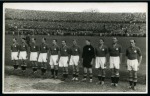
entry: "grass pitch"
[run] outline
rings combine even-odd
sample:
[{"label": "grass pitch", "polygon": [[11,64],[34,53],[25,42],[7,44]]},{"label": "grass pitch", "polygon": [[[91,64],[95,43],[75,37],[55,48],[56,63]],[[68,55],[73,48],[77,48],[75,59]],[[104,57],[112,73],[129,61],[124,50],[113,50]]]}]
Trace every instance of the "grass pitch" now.
[{"label": "grass pitch", "polygon": [[[69,68],[69,80],[68,78],[67,82],[61,83],[56,86],[54,83],[54,85],[49,82],[50,83],[44,83],[40,82],[32,86],[34,88],[39,90],[43,90],[63,92],[67,91],[72,92],[74,88],[76,92],[78,92],[82,91],[83,92],[92,92],[90,91],[97,92],[109,92],[111,91],[116,92],[120,91],[123,92],[130,91],[126,89],[127,87],[128,81],[127,83],[128,75],[128,71],[126,70],[125,51],[127,47],[128,47],[130,43],[129,42],[130,39],[135,39],[137,43],[136,45],[141,48],[143,59],[140,67],[138,73],[138,83],[142,84],[142,85],[145,89],[146,77],[146,38],[144,37],[118,37],[119,42],[118,42],[121,46],[122,44],[123,52],[123,58],[122,62],[120,66],[120,83],[122,82],[124,82],[122,86],[121,84],[119,85],[121,86],[116,89],[110,87],[110,80],[111,72],[109,68],[109,65],[107,65],[106,74],[106,86],[100,87],[100,88],[101,89],[96,89],[99,88],[97,85],[94,84],[98,81],[97,76],[97,70],[96,70],[93,65],[93,80],[94,80],[92,84],[82,83],[74,83],[71,81],[72,75],[72,69],[70,65]],[[18,70],[15,72],[14,73],[12,69],[7,68],[8,66],[12,66],[11,60],[10,49],[10,45],[12,44],[12,40],[13,36],[9,35],[6,35],[5,40],[4,65],[3,64],[5,73],[4,71],[6,78],[7,76],[11,76],[13,75],[18,76],[21,78],[30,78],[32,81],[32,78],[41,79],[40,70],[39,70],[37,74],[33,75],[32,73],[31,66],[30,62],[28,62],[28,68],[26,73],[24,74],[26,75],[22,75],[21,70]],[[46,36],[48,45],[51,46],[52,42],[52,39],[56,39],[58,40],[58,44],[60,47],[61,43],[61,40],[65,40],[67,41],[67,45],[70,46],[72,45],[72,41],[73,39],[77,39],[78,41],[78,45],[80,45],[82,49],[85,44],[85,39],[90,39],[93,46],[94,47],[98,45],[98,42],[100,37],[96,36],[95,37],[87,36],[51,36],[39,35],[34,36],[37,38],[37,44],[41,44],[41,39]],[[112,43],[112,37],[102,37],[105,41],[105,45],[110,46]],[[83,70],[82,65],[81,63],[80,66],[80,72],[79,79],[82,79]],[[49,79],[50,77],[50,68],[49,66],[47,74],[45,75],[45,79]],[[61,67],[59,70],[59,77],[61,77],[62,71]],[[18,41],[20,41],[20,37],[16,36],[18,39]],[[8,79],[7,78],[6,82],[9,83]],[[50,88],[49,86],[54,86]],[[48,64],[47,64],[48,66],[50,65]],[[91,89],[92,86],[92,91]],[[118,89],[121,88],[123,89]]]}]

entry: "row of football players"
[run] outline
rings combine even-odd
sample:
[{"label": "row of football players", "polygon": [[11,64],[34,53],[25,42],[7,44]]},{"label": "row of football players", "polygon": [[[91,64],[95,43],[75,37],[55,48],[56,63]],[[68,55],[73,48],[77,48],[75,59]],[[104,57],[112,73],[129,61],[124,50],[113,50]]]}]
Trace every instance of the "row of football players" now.
[{"label": "row of football players", "polygon": [[[122,47],[119,43],[118,45],[118,40],[115,36],[112,39],[112,45],[108,48],[104,43],[104,39],[100,38],[99,41],[98,46],[94,47],[91,44],[90,40],[85,40],[85,44],[87,44],[83,47],[83,51],[81,55],[81,47],[78,45],[76,40],[73,40],[73,45],[70,47],[68,47],[65,40],[61,41],[62,45],[60,48],[57,44],[57,40],[56,39],[52,40],[52,46],[48,47],[48,45],[46,42],[46,38],[42,38],[42,42],[40,46],[39,47],[36,43],[36,38],[32,38],[32,43],[28,46],[24,38],[22,38],[22,43],[18,45],[16,38],[13,39],[13,44],[11,47],[11,59],[14,63],[14,69],[17,69],[19,65],[17,61],[20,60],[22,61],[21,68],[24,72],[26,69],[26,61],[29,56],[29,61],[31,61],[34,74],[36,71],[37,73],[37,62],[40,62],[42,67],[41,66],[41,71],[42,75],[44,75],[47,69],[47,60],[51,67],[51,70],[52,78],[57,78],[58,72],[58,68],[61,67],[63,68],[63,76],[62,80],[65,80],[68,76],[68,65],[72,65],[73,69],[73,76],[72,80],[78,80],[79,71],[78,67],[80,63],[83,65],[84,73],[82,81],[86,81],[87,79],[87,74],[89,71],[89,75],[90,81],[88,82],[92,82],[92,65],[94,64],[97,69],[99,70],[98,77],[99,81],[98,84],[104,84],[106,64],[107,64],[111,65],[109,66],[111,70],[111,85],[114,86],[118,86],[120,65],[122,60]],[[136,44],[135,40],[130,40],[130,46],[126,49],[127,65],[127,69],[129,72],[129,88],[135,89],[136,88],[137,78],[137,72],[142,60],[142,56],[141,53],[140,48],[135,45]]]}]

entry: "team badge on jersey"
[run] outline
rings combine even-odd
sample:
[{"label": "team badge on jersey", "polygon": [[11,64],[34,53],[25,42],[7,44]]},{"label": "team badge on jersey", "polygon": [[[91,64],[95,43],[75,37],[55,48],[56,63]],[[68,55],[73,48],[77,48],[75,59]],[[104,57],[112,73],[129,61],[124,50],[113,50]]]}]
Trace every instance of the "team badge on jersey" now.
[{"label": "team badge on jersey", "polygon": [[25,45],[22,46],[25,47]]},{"label": "team badge on jersey", "polygon": [[56,50],[56,48],[53,49]]},{"label": "team badge on jersey", "polygon": [[118,50],[118,48],[115,49]]},{"label": "team badge on jersey", "polygon": [[46,48],[44,47],[43,47],[44,49]]},{"label": "team badge on jersey", "polygon": [[92,48],[87,49],[90,51],[91,49]]},{"label": "team badge on jersey", "polygon": [[76,48],[75,51],[78,51]]},{"label": "team badge on jersey", "polygon": [[105,49],[102,49],[103,52]]},{"label": "team badge on jersey", "polygon": [[35,46],[34,47],[35,49]]},{"label": "team badge on jersey", "polygon": [[66,52],[68,50],[63,50]]},{"label": "team badge on jersey", "polygon": [[134,50],[135,53],[138,51]]},{"label": "team badge on jersey", "polygon": [[16,46],[17,45],[13,46],[16,47]]}]

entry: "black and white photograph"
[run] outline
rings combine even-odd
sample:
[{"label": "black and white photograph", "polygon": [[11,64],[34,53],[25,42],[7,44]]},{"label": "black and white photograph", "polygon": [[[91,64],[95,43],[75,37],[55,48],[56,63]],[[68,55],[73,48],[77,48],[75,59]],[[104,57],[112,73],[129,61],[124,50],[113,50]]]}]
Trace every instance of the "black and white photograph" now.
[{"label": "black and white photograph", "polygon": [[11,3],[5,2],[3,6],[3,57],[2,90],[4,94],[28,94],[32,93],[37,94],[59,94],[68,93],[77,94],[81,93],[86,94],[95,93],[102,94],[142,94],[140,93],[146,94],[148,91],[148,29],[148,4],[145,2],[58,2],[42,2],[31,2],[23,2]]}]

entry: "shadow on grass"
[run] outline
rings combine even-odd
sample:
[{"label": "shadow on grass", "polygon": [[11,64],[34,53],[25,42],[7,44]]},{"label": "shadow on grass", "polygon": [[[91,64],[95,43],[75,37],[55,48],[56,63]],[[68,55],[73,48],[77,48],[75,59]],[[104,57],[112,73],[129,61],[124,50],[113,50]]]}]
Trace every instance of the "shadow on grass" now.
[{"label": "shadow on grass", "polygon": [[[5,76],[13,75],[18,76],[22,78],[40,78],[47,79],[49,78],[50,80],[51,74],[50,70],[48,67],[47,73],[43,76],[42,77],[40,69],[38,69],[37,73],[33,74],[32,72],[32,68],[31,67],[27,68],[26,72],[24,73],[23,74],[20,68],[16,70],[13,70],[13,66],[6,66],[5,69]],[[120,81],[122,81],[127,82],[128,80],[128,74],[127,70],[120,70]],[[138,73],[138,83],[142,84],[146,84],[146,75],[145,75]],[[111,72],[108,68],[106,71],[106,80],[110,81],[111,82],[110,78],[111,76]],[[69,74],[68,81],[67,83],[71,82],[72,76],[72,69],[70,65],[69,70]],[[97,76],[97,70],[93,70],[93,81],[94,79],[96,83],[98,81]],[[83,77],[83,68],[80,67],[80,71],[81,70],[79,74],[79,79],[80,81]],[[59,72],[58,79],[61,79],[62,75],[62,70],[60,67]]]}]

